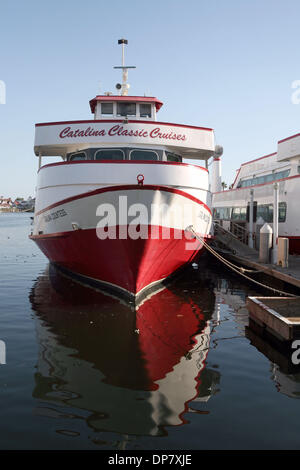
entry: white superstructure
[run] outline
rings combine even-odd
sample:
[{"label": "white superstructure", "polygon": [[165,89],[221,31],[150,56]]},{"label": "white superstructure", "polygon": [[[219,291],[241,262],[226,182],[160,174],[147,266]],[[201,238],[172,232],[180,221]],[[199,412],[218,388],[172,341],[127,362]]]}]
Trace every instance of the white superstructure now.
[{"label": "white superstructure", "polygon": [[224,228],[232,230],[232,224],[237,224],[249,232],[249,214],[251,191],[253,191],[254,209],[254,234],[266,222],[272,225],[273,219],[274,183],[278,184],[279,209],[278,214],[278,235],[282,237],[289,237],[290,253],[300,253],[300,225],[298,201],[300,197],[300,133],[278,141],[277,152],[273,153],[242,164],[237,173],[232,187],[226,191],[214,192],[213,197],[214,219],[220,222]]}]

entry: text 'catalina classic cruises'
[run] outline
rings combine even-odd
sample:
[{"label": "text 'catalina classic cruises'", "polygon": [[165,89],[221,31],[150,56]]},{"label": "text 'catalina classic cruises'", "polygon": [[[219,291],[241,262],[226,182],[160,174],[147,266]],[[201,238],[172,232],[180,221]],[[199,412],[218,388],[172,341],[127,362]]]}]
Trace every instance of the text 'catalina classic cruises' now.
[{"label": "text 'catalina classic cruises'", "polygon": [[[119,95],[106,94],[97,96],[89,102],[94,120],[42,123],[36,124],[35,141],[35,153],[39,158],[39,166],[33,231],[31,237],[52,263],[83,281],[117,291],[131,297],[138,297],[150,287],[166,279],[195,258],[203,248],[203,243],[186,228],[190,225],[203,241],[209,238],[212,223],[211,202],[208,179],[207,161],[215,152],[213,129],[156,121],[156,115],[163,103],[154,97],[138,96],[128,96],[129,85],[127,79],[129,67],[124,65],[124,47],[128,40],[122,39],[122,65],[123,83],[116,85]],[[44,156],[59,156],[62,161],[41,166]],[[183,158],[193,161],[203,160],[207,163],[205,168],[197,165],[182,163]]]},{"label": "text 'catalina classic cruises'", "polygon": [[[253,232],[256,236],[256,248],[258,248],[259,238],[259,231],[264,223],[269,223],[272,227],[273,221],[274,204],[278,204],[278,236],[289,238],[289,253],[294,254],[300,254],[300,223],[298,202],[300,195],[300,133],[281,140],[277,142],[277,152],[243,163],[237,172],[232,188],[226,191],[221,191],[221,181],[220,158],[214,157],[212,175],[212,183],[214,219],[226,229],[238,235],[239,227],[245,229],[245,233],[250,232],[250,201],[253,206]],[[275,198],[274,189],[277,194]]]}]

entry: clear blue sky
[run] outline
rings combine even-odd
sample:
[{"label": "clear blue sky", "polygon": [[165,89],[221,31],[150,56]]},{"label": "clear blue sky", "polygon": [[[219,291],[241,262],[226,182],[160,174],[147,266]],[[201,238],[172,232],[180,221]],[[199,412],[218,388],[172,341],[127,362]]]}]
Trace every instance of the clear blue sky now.
[{"label": "clear blue sky", "polygon": [[127,63],[138,67],[128,75],[132,94],[151,94],[165,103],[158,116],[158,120],[211,127],[215,129],[217,143],[224,145],[223,168],[223,180],[231,184],[236,169],[244,161],[273,152],[279,139],[300,131],[300,106],[291,103],[292,82],[300,78],[300,26],[300,0],[150,0],[116,0],[112,2],[98,0],[0,1],[0,80],[5,81],[7,89],[6,105],[0,105],[0,150],[1,160],[0,195],[16,197],[33,195],[36,180],[37,160],[33,153],[34,122],[83,119],[91,119],[88,101],[98,93],[101,81],[101,92],[112,90],[121,77],[112,67],[120,64],[121,50],[116,43],[121,36],[130,40],[126,51]]}]

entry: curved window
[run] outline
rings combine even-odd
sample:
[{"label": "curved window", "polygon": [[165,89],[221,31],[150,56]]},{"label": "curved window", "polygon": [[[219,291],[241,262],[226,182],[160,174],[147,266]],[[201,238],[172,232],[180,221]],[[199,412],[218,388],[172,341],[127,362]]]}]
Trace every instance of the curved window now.
[{"label": "curved window", "polygon": [[95,157],[94,155],[95,160],[123,160],[124,158],[124,154],[123,150],[117,149],[102,149],[95,152]]},{"label": "curved window", "polygon": [[79,152],[71,154],[70,155],[69,160],[71,161],[75,161],[86,160],[86,153],[84,152]]},{"label": "curved window", "polygon": [[167,160],[167,161],[174,162],[182,162],[182,157],[179,155],[168,152],[166,152]]},{"label": "curved window", "polygon": [[156,152],[148,150],[131,150],[130,153],[130,159],[133,160],[158,160],[158,155]]}]

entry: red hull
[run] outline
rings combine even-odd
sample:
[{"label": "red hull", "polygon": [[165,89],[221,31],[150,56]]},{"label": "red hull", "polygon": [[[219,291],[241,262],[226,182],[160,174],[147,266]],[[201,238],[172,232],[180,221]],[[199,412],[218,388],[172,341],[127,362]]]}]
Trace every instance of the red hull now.
[{"label": "red hull", "polygon": [[160,226],[160,235],[158,239],[151,238],[151,227],[148,227],[148,239],[110,239],[100,240],[97,236],[95,229],[77,230],[58,234],[31,236],[49,260],[75,273],[101,282],[120,289],[124,292],[136,295],[152,285],[167,278],[186,264],[192,261],[203,247],[201,242],[195,241],[195,249],[191,250],[186,249],[187,240],[184,233],[170,228],[170,238],[162,239],[162,230]]},{"label": "red hull", "polygon": [[285,237],[289,239],[289,253],[291,254],[300,255],[300,237],[286,236],[288,237]]}]

